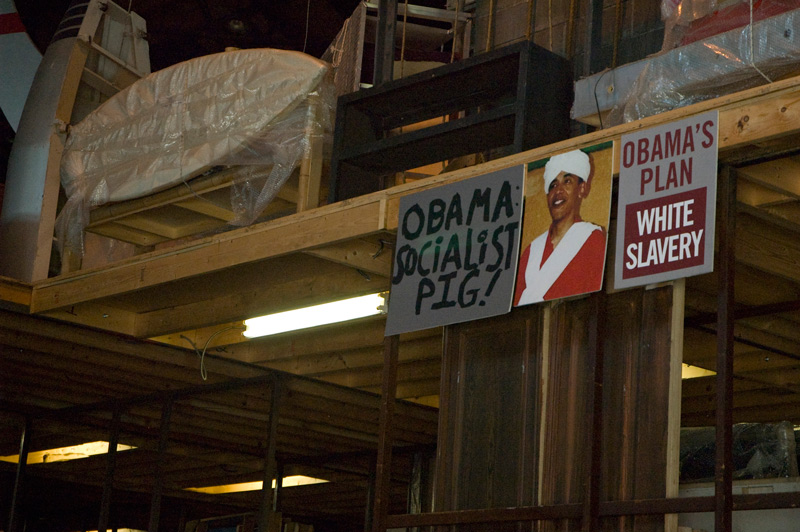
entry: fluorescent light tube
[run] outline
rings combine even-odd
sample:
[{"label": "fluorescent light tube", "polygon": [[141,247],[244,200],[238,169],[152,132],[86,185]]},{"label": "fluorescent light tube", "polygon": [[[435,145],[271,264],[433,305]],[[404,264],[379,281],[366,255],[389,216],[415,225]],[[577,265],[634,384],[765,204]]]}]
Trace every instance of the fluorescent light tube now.
[{"label": "fluorescent light tube", "polygon": [[247,328],[242,335],[251,338],[275,334],[361,318],[385,313],[385,300],[382,292],[284,312],[248,319],[243,322]]}]

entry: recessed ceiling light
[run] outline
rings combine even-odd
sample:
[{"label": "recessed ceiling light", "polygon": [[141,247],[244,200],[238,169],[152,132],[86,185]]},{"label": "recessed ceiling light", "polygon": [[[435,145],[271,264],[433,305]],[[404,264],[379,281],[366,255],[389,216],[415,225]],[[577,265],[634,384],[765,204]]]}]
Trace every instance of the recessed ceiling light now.
[{"label": "recessed ceiling light", "polygon": [[[108,442],[104,441],[96,441],[77,445],[33,452],[28,453],[27,464],[33,464],[59,462],[85,458],[100,454],[106,454],[108,451]],[[1,456],[0,461],[15,463],[19,463],[19,455]],[[136,448],[128,445],[118,444],[117,451],[124,451]]]},{"label": "recessed ceiling light", "polygon": [[[239,492],[261,490],[263,486],[263,481],[254,481],[250,482],[214,486],[185,488],[188,491],[210,494],[216,494],[235,493]],[[282,487],[287,487],[325,483],[328,482],[327,480],[299,475],[294,475],[282,478]],[[275,488],[276,484],[274,479],[271,487]]]}]

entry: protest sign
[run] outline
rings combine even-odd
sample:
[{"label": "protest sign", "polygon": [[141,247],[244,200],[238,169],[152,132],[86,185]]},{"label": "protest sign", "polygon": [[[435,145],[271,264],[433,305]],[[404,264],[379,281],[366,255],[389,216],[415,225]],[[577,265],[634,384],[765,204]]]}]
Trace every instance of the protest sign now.
[{"label": "protest sign", "polygon": [[398,228],[386,329],[386,336],[438,326],[484,318],[508,312],[511,305],[518,254],[525,168],[521,166],[496,171],[489,174],[427,190],[400,198]]},{"label": "protest sign", "polygon": [[713,271],[714,233],[717,172],[717,146],[718,112],[714,111],[621,137],[615,280],[615,288],[624,288],[660,282]]},{"label": "protest sign", "polygon": [[598,291],[602,286],[606,254],[607,232],[610,214],[613,173],[612,164],[613,146],[610,142],[573,150],[530,163],[528,168],[521,258],[517,275],[514,305],[525,305]]}]

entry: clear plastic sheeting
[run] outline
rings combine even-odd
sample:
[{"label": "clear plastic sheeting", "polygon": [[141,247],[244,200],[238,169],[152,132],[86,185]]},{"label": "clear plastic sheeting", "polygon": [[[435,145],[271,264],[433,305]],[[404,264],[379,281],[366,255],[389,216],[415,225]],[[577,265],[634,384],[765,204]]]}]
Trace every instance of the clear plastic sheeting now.
[{"label": "clear plastic sheeting", "polygon": [[641,72],[627,92],[625,98],[612,109],[608,121],[613,125],[633,121],[679,107],[753,87],[800,73],[800,10],[794,9],[759,21],[672,49],[666,49],[649,59]]},{"label": "clear plastic sheeting", "polygon": [[148,195],[182,183],[191,189],[191,178],[228,166],[241,167],[231,188],[231,206],[235,216],[232,225],[248,225],[255,220],[284,184],[309,148],[310,135],[331,135],[335,95],[328,64],[300,52],[268,49],[231,51],[190,60],[151,74],[114,96],[70,129],[61,165],[61,178],[68,200],[58,217],[56,230],[60,247],[83,255],[83,231],[88,223],[90,209],[111,202],[119,202]]},{"label": "clear plastic sheeting", "polygon": [[[770,424],[742,423],[733,426],[733,480],[748,479],[781,478],[798,476],[798,460],[794,429],[791,423],[785,421],[780,423]],[[680,462],[680,482],[702,482],[713,481],[715,477],[715,429],[711,427],[681,429]]]}]

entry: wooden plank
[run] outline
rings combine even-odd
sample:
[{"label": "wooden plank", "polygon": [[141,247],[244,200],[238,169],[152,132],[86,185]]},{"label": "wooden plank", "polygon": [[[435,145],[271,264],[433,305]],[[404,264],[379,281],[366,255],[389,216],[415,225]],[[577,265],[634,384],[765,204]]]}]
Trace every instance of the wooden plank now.
[{"label": "wooden plank", "polygon": [[24,307],[30,307],[32,294],[32,285],[9,278],[0,276],[0,304],[5,303],[10,303],[16,305],[20,305]]},{"label": "wooden plank", "polygon": [[[278,277],[271,283],[267,282],[254,286],[244,285],[229,294],[138,314],[135,336],[147,338],[241,319],[313,305],[347,297],[389,290],[389,279],[381,278],[368,281],[355,271],[338,267],[309,274],[305,277],[292,277],[285,282]],[[235,274],[232,280],[236,282]]]},{"label": "wooden plank", "polygon": [[318,95],[310,95],[309,100],[309,107],[307,112],[306,125],[304,136],[308,143],[299,167],[298,188],[300,192],[296,201],[298,212],[319,207],[323,152],[322,126],[319,115],[321,111],[321,103]]},{"label": "wooden plank", "polygon": [[773,204],[782,203],[793,200],[790,196],[775,191],[768,188],[762,184],[747,179],[747,175],[743,174],[741,179],[737,188],[737,198],[740,202],[753,207],[767,206]]},{"label": "wooden plank", "polygon": [[[306,355],[302,353],[297,353],[282,359],[260,364],[266,367],[299,375],[311,375],[324,378],[325,373],[343,370],[351,370],[364,367],[379,366],[382,361],[382,350],[380,344],[374,346],[348,349],[337,351],[331,351],[317,355]],[[436,335],[418,340],[401,342],[398,357],[399,361],[405,363],[421,361],[435,360],[438,364],[441,360],[441,338]]]},{"label": "wooden plank", "polygon": [[742,176],[760,184],[771,190],[780,194],[789,195],[795,198],[800,198],[800,160],[794,157],[787,157],[757,164],[744,166],[738,169]]},{"label": "wooden plank", "polygon": [[137,229],[115,222],[109,222],[86,229],[87,231],[114,239],[132,243],[141,246],[151,246],[166,241],[166,237]]},{"label": "wooden plank", "polygon": [[163,206],[119,219],[116,223],[134,229],[158,235],[170,240],[208,231],[223,225],[217,218],[211,218],[190,210],[171,206]]},{"label": "wooden plank", "polygon": [[133,335],[136,329],[137,314],[98,302],[91,302],[80,305],[67,307],[46,312],[43,316],[65,322],[93,327],[104,330],[129,335]]},{"label": "wooden plank", "polygon": [[398,358],[399,335],[387,336],[384,342],[384,356],[378,438],[377,447],[376,474],[374,497],[368,504],[372,504],[374,520],[372,528],[372,532],[384,532],[386,528],[386,519],[388,515],[389,501],[391,495],[392,459],[392,449],[395,438],[394,414],[395,410]]},{"label": "wooden plank", "polygon": [[93,71],[85,67],[84,70],[81,81],[87,85],[101,93],[103,96],[107,98],[121,91],[123,87],[120,87]]},{"label": "wooden plank", "polygon": [[185,247],[154,252],[98,270],[73,273],[43,281],[34,288],[32,307],[33,313],[65,307],[102,297],[139,289],[252,262],[279,256],[378,232],[384,229],[382,201],[372,196],[354,204],[333,205],[191,242]]},{"label": "wooden plank", "polygon": [[800,272],[797,267],[796,258],[800,252],[800,241],[796,232],[790,231],[775,225],[768,225],[751,216],[741,214],[737,219],[737,225],[736,254],[737,260],[764,272],[770,273],[796,282],[800,281]]},{"label": "wooden plank", "polygon": [[[103,332],[56,321],[44,320],[31,316],[0,310],[0,321],[4,328],[28,334],[33,330],[39,338],[50,340],[55,346],[70,343],[76,346],[92,347],[141,359],[162,363],[167,360],[178,366],[196,367],[196,353],[155,344],[130,341],[130,337]],[[216,373],[231,378],[242,378],[251,377],[256,373],[253,368],[249,368],[236,363],[220,360],[215,369]]]},{"label": "wooden plank", "polygon": [[[669,370],[666,457],[666,472],[665,476],[666,486],[665,497],[670,498],[679,497],[680,468],[680,438],[682,403],[682,367],[684,344],[685,299],[686,287],[685,278],[672,282],[672,303],[671,310]],[[676,532],[678,525],[678,514],[667,514],[665,518],[665,532]]]},{"label": "wooden plank", "polygon": [[235,216],[231,208],[220,201],[215,201],[209,198],[214,192],[197,197],[193,196],[184,200],[174,203],[175,206],[180,207],[215,218],[225,222],[229,222],[233,220]]},{"label": "wooden plank", "polygon": [[[134,290],[225,268],[233,265],[299,251],[373,233],[386,227],[396,229],[397,200],[403,195],[548,156],[563,151],[618,138],[624,133],[676,120],[712,109],[720,110],[720,150],[722,156],[766,139],[795,134],[800,130],[800,106],[794,103],[800,93],[800,78],[793,78],[664,113],[633,123],[625,124],[448,174],[444,174],[344,202],[301,213],[293,216],[189,243],[179,249],[147,255],[94,273],[78,272],[48,280],[34,288],[32,310],[37,312],[70,305],[96,298]],[[387,208],[382,210],[384,198],[390,200]]]},{"label": "wooden plank", "polygon": [[353,267],[358,270],[387,278],[391,276],[392,264],[391,260],[394,244],[393,240],[388,240],[388,236],[368,239],[357,239],[321,247],[306,252],[307,254],[333,261],[337,263]]},{"label": "wooden plank", "polygon": [[167,205],[203,194],[207,194],[222,189],[227,189],[237,177],[241,167],[230,167],[189,179],[183,183],[160,192],[132,200],[104,205],[91,210],[90,214],[91,220],[88,228],[157,207]]}]

